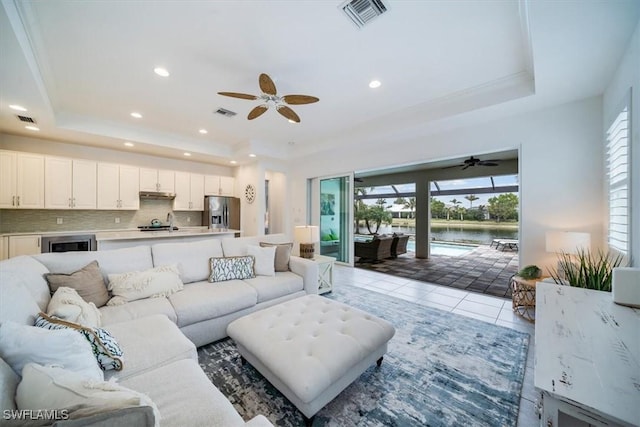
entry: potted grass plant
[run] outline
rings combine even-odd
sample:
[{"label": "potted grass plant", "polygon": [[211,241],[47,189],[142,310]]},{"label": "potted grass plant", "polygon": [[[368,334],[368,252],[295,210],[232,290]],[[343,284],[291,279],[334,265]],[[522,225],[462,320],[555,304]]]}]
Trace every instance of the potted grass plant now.
[{"label": "potted grass plant", "polygon": [[566,253],[559,254],[558,268],[551,271],[551,276],[556,283],[561,284],[590,289],[611,292],[612,276],[613,268],[618,267],[622,264],[624,258],[620,255],[613,255],[599,251],[595,255],[586,250],[579,250],[577,254],[573,255]]}]

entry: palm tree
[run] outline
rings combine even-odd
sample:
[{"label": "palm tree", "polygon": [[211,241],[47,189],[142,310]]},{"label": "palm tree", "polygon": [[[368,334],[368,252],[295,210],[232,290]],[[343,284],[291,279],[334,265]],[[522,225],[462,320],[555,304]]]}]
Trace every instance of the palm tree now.
[{"label": "palm tree", "polygon": [[416,198],[414,197],[412,197],[407,200],[405,200],[404,207],[410,210],[410,218],[415,218],[414,213],[416,206]]},{"label": "palm tree", "polygon": [[471,194],[466,196],[465,195],[465,199],[469,201],[470,203],[470,208],[471,210],[472,206],[473,201],[477,200],[480,198],[473,194]]}]

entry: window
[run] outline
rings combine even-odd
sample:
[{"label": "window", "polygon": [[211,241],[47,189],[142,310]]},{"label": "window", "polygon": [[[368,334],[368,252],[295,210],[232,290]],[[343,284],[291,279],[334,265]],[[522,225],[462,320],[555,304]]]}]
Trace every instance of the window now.
[{"label": "window", "polygon": [[630,173],[629,108],[629,103],[625,102],[619,113],[610,126],[607,132],[606,159],[606,168],[608,184],[609,221],[608,226],[608,245],[610,249],[617,251],[628,257],[630,256]]}]

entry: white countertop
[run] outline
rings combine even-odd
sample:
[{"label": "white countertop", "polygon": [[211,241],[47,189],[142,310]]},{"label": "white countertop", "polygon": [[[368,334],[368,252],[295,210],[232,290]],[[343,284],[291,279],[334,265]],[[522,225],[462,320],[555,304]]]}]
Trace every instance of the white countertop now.
[{"label": "white countertop", "polygon": [[118,231],[108,231],[95,233],[96,241],[125,240],[138,240],[164,238],[174,238],[194,236],[212,235],[210,236],[231,235],[236,233],[240,233],[240,230],[230,229],[209,229],[205,227],[195,227],[191,228],[182,228],[172,231],[167,230],[149,231],[132,230]]}]

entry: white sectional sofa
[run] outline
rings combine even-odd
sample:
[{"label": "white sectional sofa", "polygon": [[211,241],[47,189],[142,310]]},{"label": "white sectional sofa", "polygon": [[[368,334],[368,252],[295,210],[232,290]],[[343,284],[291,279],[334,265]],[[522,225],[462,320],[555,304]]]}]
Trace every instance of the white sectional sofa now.
[{"label": "white sectional sofa", "polygon": [[[253,278],[212,283],[208,282],[211,257],[229,257],[246,255],[249,245],[257,246],[260,242],[283,243],[289,241],[283,234],[255,237],[213,239],[191,243],[166,243],[107,251],[54,253],[18,257],[0,262],[0,329],[7,320],[31,326],[39,310],[45,312],[50,300],[49,287],[43,275],[47,273],[73,273],[96,259],[106,281],[111,274],[141,271],[168,264],[178,264],[184,289],[165,297],[141,299],[116,306],[104,306],[100,308],[102,327],[114,336],[124,353],[124,368],[120,371],[109,370],[104,372],[105,379],[115,378],[118,384],[149,396],[158,408],[161,426],[271,426],[266,418],[259,416],[245,423],[230,403],[208,379],[198,364],[196,347],[227,337],[226,328],[230,322],[249,313],[301,296],[318,293],[318,271],[315,262],[293,256],[289,260],[290,271],[277,272],[272,276],[257,276]],[[56,425],[93,425],[97,426],[124,425],[128,421],[139,422],[139,417],[153,418],[152,411],[121,411],[90,416],[79,423],[74,420],[58,421]],[[16,410],[14,397],[20,377],[0,358],[1,401],[4,410]]]}]

